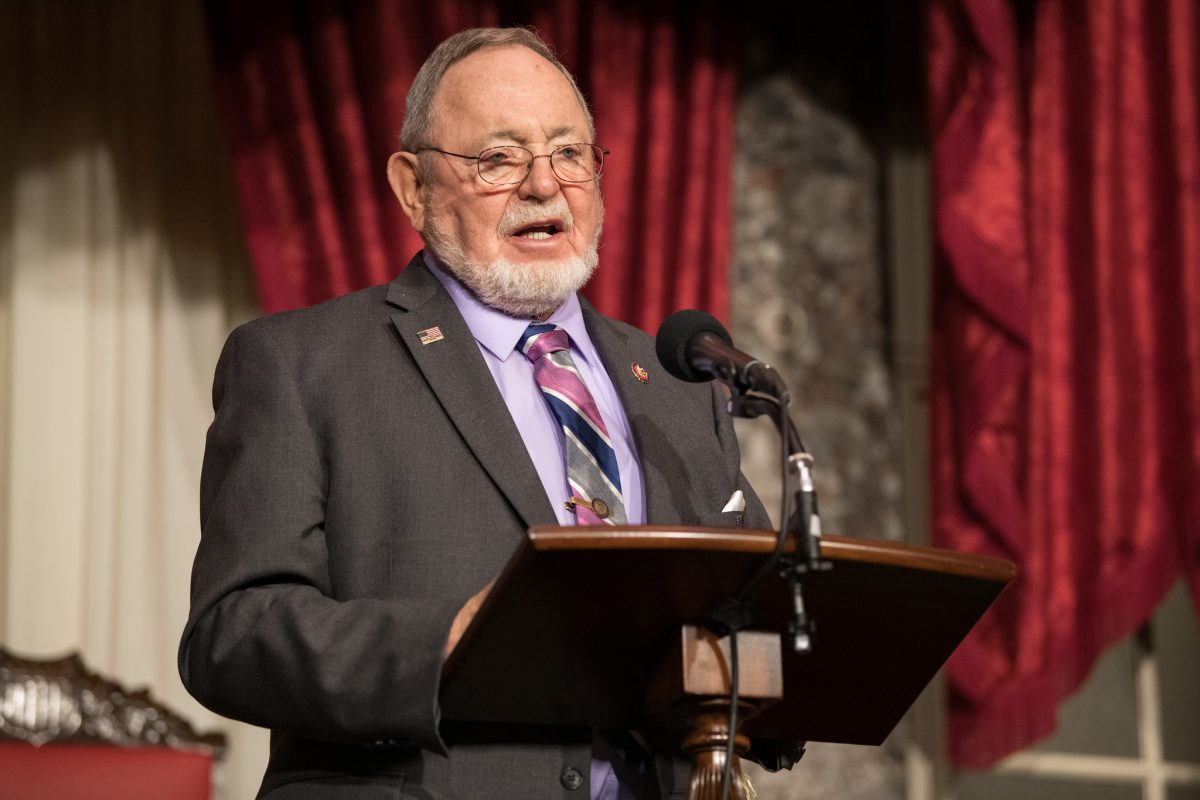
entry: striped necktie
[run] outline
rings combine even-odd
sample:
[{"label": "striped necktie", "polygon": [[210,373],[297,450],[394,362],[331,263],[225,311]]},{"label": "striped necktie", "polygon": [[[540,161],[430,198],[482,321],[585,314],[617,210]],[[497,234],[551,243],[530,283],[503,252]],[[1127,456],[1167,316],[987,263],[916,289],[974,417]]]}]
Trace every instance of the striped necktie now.
[{"label": "striped necktie", "polygon": [[566,331],[555,325],[535,322],[529,326],[517,343],[517,348],[533,363],[534,377],[563,431],[567,476],[572,496],[567,506],[574,511],[578,525],[625,524],[627,518],[622,499],[620,478],[616,456],[605,423],[570,354],[570,338]]}]

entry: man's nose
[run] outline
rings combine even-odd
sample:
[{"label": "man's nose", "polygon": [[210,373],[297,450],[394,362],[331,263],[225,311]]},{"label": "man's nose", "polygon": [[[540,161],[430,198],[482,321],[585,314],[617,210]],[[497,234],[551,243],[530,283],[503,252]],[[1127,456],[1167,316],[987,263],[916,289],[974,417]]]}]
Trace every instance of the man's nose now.
[{"label": "man's nose", "polygon": [[545,199],[551,197],[560,191],[560,183],[551,166],[549,155],[540,155],[533,157],[524,181],[519,185],[519,196],[523,199]]}]

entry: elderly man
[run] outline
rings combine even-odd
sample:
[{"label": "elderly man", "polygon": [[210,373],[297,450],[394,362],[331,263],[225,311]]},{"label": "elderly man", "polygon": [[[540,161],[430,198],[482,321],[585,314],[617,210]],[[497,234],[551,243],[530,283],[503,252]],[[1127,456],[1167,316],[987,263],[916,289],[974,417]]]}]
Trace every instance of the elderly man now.
[{"label": "elderly man", "polygon": [[444,656],[469,618],[471,599],[495,578],[530,525],[665,523],[731,525],[721,505],[738,488],[748,496],[747,525],[766,527],[767,516],[740,473],[737,446],[719,391],[674,380],[658,367],[650,336],[598,314],[575,294],[595,269],[603,211],[598,182],[606,153],[595,141],[592,118],[574,81],[539,38],[522,29],[476,29],[442,42],[422,68],[410,92],[400,151],[389,162],[388,175],[400,204],[427,245],[394,281],[311,308],[259,319],[232,333],[217,368],[201,491],[202,537],[194,568],[191,614],[181,643],[180,671],[188,690],[214,711],[272,729],[271,759],[259,796],[274,798],[641,798],[683,795],[687,770],[672,770],[669,754],[641,752],[627,735],[440,721],[437,690]]}]

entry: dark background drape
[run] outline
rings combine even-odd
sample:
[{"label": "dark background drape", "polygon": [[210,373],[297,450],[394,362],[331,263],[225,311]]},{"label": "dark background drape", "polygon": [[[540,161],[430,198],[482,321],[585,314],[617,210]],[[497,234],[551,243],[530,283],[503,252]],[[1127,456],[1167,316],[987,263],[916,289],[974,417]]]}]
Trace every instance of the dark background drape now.
[{"label": "dark background drape", "polygon": [[[961,766],[984,766],[1053,730],[1057,703],[1080,684],[1102,649],[1141,625],[1175,579],[1185,574],[1200,597],[1200,119],[1200,23],[1193,0],[928,0],[927,57],[937,249],[932,364],[934,544],[1011,558],[1021,577],[949,664],[952,755]],[[586,292],[601,309],[651,331],[675,307],[698,307],[725,315],[737,36],[732,13],[709,3],[514,0],[239,2],[212,0],[206,5],[216,60],[218,93],[229,134],[247,239],[264,311],[302,306],[392,277],[421,245],[390,194],[383,169],[400,127],[408,84],[426,55],[442,38],[471,25],[532,24],[552,44],[594,104],[599,142],[613,151],[603,184],[608,210],[599,271]]]},{"label": "dark background drape", "polygon": [[992,0],[937,0],[928,6],[928,55],[937,248],[933,359],[933,500],[935,544],[1013,559],[1020,577],[950,662],[950,747],[958,764],[981,767],[1053,731],[1057,703],[1081,683],[1101,650],[1141,626],[1179,576],[1187,576],[1200,608],[1200,96],[1200,6],[1191,0],[1045,0],[1034,4]]},{"label": "dark background drape", "polygon": [[314,0],[290,3],[213,0],[206,5],[215,55],[219,100],[228,130],[248,246],[263,309],[270,312],[307,305],[394,277],[421,245],[390,192],[383,169],[402,125],[405,95],[417,69],[438,42],[462,28],[484,25],[533,25],[576,76],[594,108],[598,142],[612,151],[602,183],[608,211],[601,247],[601,267],[585,292],[601,310],[649,330],[678,307],[700,307],[723,317],[726,309],[736,42],[715,3],[438,0]]}]

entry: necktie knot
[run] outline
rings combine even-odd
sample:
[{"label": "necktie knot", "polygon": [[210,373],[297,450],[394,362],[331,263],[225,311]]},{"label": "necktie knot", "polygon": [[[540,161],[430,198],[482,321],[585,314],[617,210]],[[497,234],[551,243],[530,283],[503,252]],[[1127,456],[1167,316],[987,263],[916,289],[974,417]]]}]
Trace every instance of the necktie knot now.
[{"label": "necktie knot", "polygon": [[565,351],[569,351],[570,341],[569,334],[559,326],[547,323],[534,323],[529,325],[518,341],[517,348],[532,362],[536,362],[543,356],[550,353]]}]

